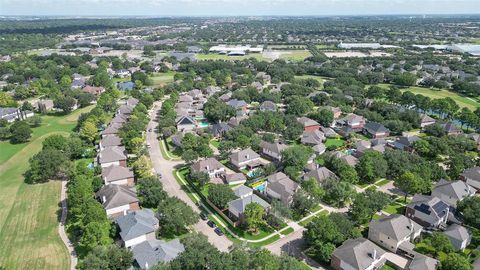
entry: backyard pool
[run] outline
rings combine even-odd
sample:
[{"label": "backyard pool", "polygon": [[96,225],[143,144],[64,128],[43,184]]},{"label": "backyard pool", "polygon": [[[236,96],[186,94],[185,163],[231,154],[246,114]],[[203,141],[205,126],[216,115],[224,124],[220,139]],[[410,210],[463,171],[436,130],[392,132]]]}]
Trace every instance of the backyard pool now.
[{"label": "backyard pool", "polygon": [[263,182],[259,182],[252,184],[252,188],[258,191],[263,193],[265,189],[265,186],[266,182],[262,181]]}]

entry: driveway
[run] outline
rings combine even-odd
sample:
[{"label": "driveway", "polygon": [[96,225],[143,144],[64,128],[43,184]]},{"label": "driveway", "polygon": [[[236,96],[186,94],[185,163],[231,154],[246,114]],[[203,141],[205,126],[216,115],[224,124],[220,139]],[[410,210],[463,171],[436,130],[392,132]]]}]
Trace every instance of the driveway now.
[{"label": "driveway", "polygon": [[[181,188],[180,184],[176,180],[173,175],[173,171],[183,165],[183,161],[172,161],[164,159],[161,153],[159,142],[157,138],[157,122],[155,121],[157,113],[161,107],[162,102],[154,102],[154,107],[150,115],[150,121],[147,128],[147,134],[146,138],[148,146],[150,144],[149,153],[153,168],[157,174],[161,174],[161,181],[163,185],[163,189],[171,196],[177,197],[189,205],[195,212],[200,213],[201,211],[199,207],[193,202]],[[192,227],[198,232],[207,236],[210,243],[215,246],[221,251],[227,251],[232,244],[232,242],[225,236],[218,236],[206,223],[206,221],[201,220]],[[151,128],[152,132],[148,132]]]}]

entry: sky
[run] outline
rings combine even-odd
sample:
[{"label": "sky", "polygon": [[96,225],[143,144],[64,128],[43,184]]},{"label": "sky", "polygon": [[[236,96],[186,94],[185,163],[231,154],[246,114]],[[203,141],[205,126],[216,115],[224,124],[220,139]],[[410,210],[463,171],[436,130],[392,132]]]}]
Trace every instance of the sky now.
[{"label": "sky", "polygon": [[148,16],[201,16],[282,15],[290,15],[294,16],[309,15],[372,15],[383,14],[387,15],[394,14],[476,14],[480,13],[480,0],[0,0],[0,15],[37,15],[102,16],[126,16],[130,15],[137,16],[143,15]]}]

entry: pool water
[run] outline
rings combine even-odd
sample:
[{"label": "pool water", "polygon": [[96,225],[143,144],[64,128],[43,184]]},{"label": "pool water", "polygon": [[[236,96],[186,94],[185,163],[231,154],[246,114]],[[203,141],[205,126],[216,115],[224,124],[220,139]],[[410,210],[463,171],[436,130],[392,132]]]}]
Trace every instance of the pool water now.
[{"label": "pool water", "polygon": [[265,184],[267,183],[263,182],[262,183],[254,185],[253,187],[252,185],[252,188],[258,191],[263,193],[265,190]]},{"label": "pool water", "polygon": [[199,125],[199,127],[203,128],[204,127],[208,127],[209,125],[209,123],[207,122],[200,122]]}]

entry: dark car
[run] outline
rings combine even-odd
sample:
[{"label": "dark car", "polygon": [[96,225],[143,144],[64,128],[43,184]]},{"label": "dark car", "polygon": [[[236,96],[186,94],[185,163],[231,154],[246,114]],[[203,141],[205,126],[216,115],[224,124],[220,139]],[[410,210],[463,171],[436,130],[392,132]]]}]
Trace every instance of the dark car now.
[{"label": "dark car", "polygon": [[208,216],[205,212],[201,212],[203,213],[200,213],[200,218],[203,220],[207,220],[208,218]]},{"label": "dark car", "polygon": [[213,221],[209,220],[207,223],[210,227],[215,228],[216,226],[216,225]]},{"label": "dark car", "polygon": [[214,230],[216,234],[220,236],[224,235],[223,231],[219,228],[217,228]]}]

